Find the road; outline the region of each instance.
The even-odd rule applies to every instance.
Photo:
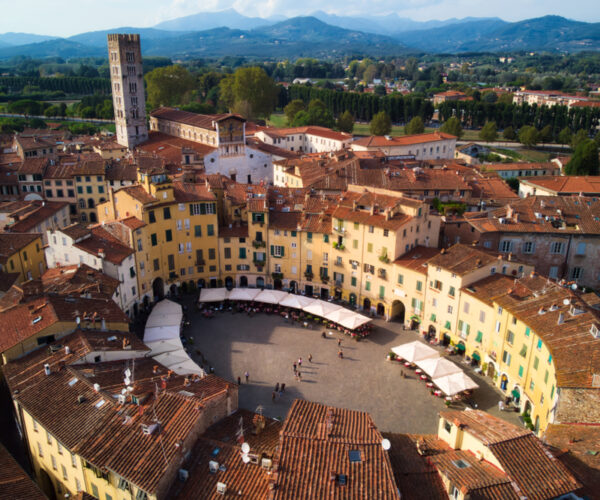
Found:
[[[108,124],[113,124],[114,120],[103,119],[72,117],[58,117],[60,116],[49,117],[41,115],[26,115],[20,114],[0,113],[0,117],[24,118],[25,119],[38,118],[44,120],[55,120],[77,122],[91,123]]]

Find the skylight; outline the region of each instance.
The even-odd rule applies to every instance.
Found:
[[[349,453],[349,459],[351,463],[360,463],[361,461],[361,454],[360,450],[350,450]]]
[[[464,469],[470,467],[470,464],[460,459],[452,462],[456,467],[460,469]]]
[[[76,378],[72,378],[68,383],[68,385],[72,387],[73,386],[78,382],[78,379]]]

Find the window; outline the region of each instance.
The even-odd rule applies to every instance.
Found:
[[[529,241],[523,243],[523,253],[528,254],[533,254],[535,250],[535,246],[534,242]]]
[[[157,246],[157,235],[158,234],[154,233],[152,234],[151,235],[151,245],[153,246]]]
[[[76,490],[79,491],[77,492],[82,491],[81,484],[78,478],[75,478]]]
[[[149,223],[155,223],[156,221],[155,214],[153,210],[152,210],[148,212],[149,219]]]
[[[449,305],[447,308],[447,310],[448,314],[452,314],[453,312],[453,306]]]
[[[370,225],[372,226],[369,226],[368,231],[370,233],[374,233],[374,226]]]
[[[506,339],[508,344],[512,345],[514,342],[514,334],[513,332],[509,330],[507,333]]]
[[[245,259],[246,257],[246,248],[239,248],[239,258],[241,259]]]
[[[371,289],[371,283],[370,281],[366,281],[365,287],[366,291],[370,291]]]
[[[271,255],[275,257],[283,257],[284,255],[284,246],[273,245],[272,244],[270,248],[271,252]]]
[[[455,287],[451,286],[449,289],[449,296],[454,297],[455,297]]]
[[[470,304],[468,302],[464,302],[463,307],[463,312],[467,314],[469,313],[470,308]]]
[[[86,186],[86,191],[88,194],[92,194],[92,186]]]
[[[210,236],[214,236],[214,225],[210,224],[208,225],[207,226],[207,235]]]
[[[143,240],[139,239],[137,241],[137,247],[138,251],[142,251],[143,249],[142,241]]]
[[[180,254],[183,254],[184,252],[184,245],[183,243],[179,243],[178,246],[178,250]]]
[[[41,457],[43,457],[43,450],[41,445],[38,441],[37,445],[38,449],[38,455]]]
[[[477,343],[481,343],[483,338],[483,332],[479,331],[478,330],[476,336],[475,340]]]
[[[202,236],[202,232],[201,227],[200,225],[195,225],[194,228],[194,233],[195,237],[200,237]]]
[[[505,253],[511,252],[512,251],[512,247],[513,245],[511,240],[502,240],[500,243],[499,247],[499,251]]]
[[[77,188],[77,192],[80,194],[83,194],[83,188],[82,186],[78,186]]]
[[[504,363],[508,366],[510,366],[511,360],[511,354],[509,353],[505,350],[503,353],[502,359]]]
[[[367,246],[367,251],[369,252],[373,252],[373,245],[372,243],[368,243]]]
[[[518,369],[518,375],[521,379],[523,376],[524,369],[522,365],[520,365]]]
[[[358,249],[358,241],[359,240],[355,239],[353,241],[353,249]]]
[[[549,277],[553,279],[556,279],[558,276],[558,266],[551,266],[549,272]]]
[[[437,280],[435,280],[430,282],[430,286],[436,290],[441,291],[443,286],[441,281]]]
[[[230,259],[231,257],[231,249],[230,247],[226,247],[225,249],[224,247],[224,258],[226,259]]]
[[[581,256],[585,255],[586,243],[584,242],[579,242],[580,243],[577,243],[575,255]]]
[[[208,256],[209,260],[215,260],[216,258],[216,250],[213,248],[209,248],[208,251]]]
[[[535,384],[533,380],[531,380],[529,385],[530,391],[533,391],[535,387]]]
[[[384,299],[385,295],[385,288],[384,286],[380,286],[379,289],[379,297],[380,299]]]
[[[61,469],[63,477],[64,480],[68,480],[67,470],[65,466],[63,465],[61,465]]]
[[[172,241],[172,230],[169,229],[165,231],[165,237],[167,242],[168,242]]]
[[[583,267],[573,267],[571,270],[571,279],[574,280],[581,279],[583,275],[584,270]]]
[[[444,421],[444,428],[446,432],[451,433],[452,427],[451,423],[449,421],[445,420]]]
[[[351,277],[351,286],[356,287],[357,285],[357,278],[355,277]]]
[[[158,258],[153,260],[153,270],[155,271],[159,271],[160,269],[160,263]]]
[[[63,448],[61,444],[57,441],[57,449],[59,454],[62,455],[63,453]]]
[[[423,284],[422,281],[417,281],[416,284],[416,290],[418,291],[422,291]]]
[[[402,274],[398,274],[398,279],[397,281],[399,285],[403,285],[404,281],[404,276]]]
[[[543,344],[541,339],[538,339],[537,344],[537,350],[541,350],[542,346],[542,344]]]
[[[54,455],[51,455],[51,459],[52,467],[54,470],[57,470],[57,464],[56,459]]]
[[[564,243],[562,242],[552,242],[550,248],[550,253],[555,254],[562,254],[564,249]]]
[[[485,311],[481,310],[479,316],[479,321],[484,324],[486,315],[485,316]]]
[[[523,344],[521,349],[519,353],[521,357],[525,358],[527,354],[527,348],[526,344]]]
[[[537,370],[539,365],[539,359],[536,355],[536,357],[534,357],[533,366],[534,370]]]
[[[168,261],[168,269],[169,271],[173,271],[175,268],[175,261],[174,256],[173,254],[169,254],[167,257]]]
[[[330,242],[329,241],[329,235],[325,234],[323,236],[323,241],[326,243]]]
[[[525,334],[528,338],[530,335],[530,331],[531,333],[530,327],[526,327],[525,332]]]
[[[99,498],[99,494],[98,489],[96,485],[92,483],[91,486],[92,491],[92,495],[96,498]]]
[[[46,431],[47,438],[47,442],[50,446],[52,443],[52,439],[51,435],[47,432]]]

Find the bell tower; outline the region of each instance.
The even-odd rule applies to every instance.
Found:
[[[131,150],[137,145],[147,140],[148,136],[145,107],[145,98],[140,39],[139,34],[108,34],[108,46],[111,81],[117,140],[119,144]]]

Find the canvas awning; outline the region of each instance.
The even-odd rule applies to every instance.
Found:
[[[474,352],[471,357],[472,357],[472,359],[476,361],[480,361],[481,360],[480,355],[476,352]]]
[[[255,299],[255,298],[261,291],[260,289],[244,288],[233,288],[229,293],[229,300],[236,300],[251,301]]]
[[[151,350],[150,356],[155,356],[162,353],[176,351],[180,349],[183,349],[181,341],[179,337],[176,338],[153,341],[145,341],[145,343]]]
[[[181,322],[183,317],[183,313],[181,305],[175,302],[166,299],[159,302],[153,307],[152,311],[147,320],[144,333],[144,342],[150,342],[160,340],[179,338]]]
[[[361,315],[353,311],[344,308],[340,308],[328,314],[325,318],[346,328],[353,330],[371,321],[371,318]]]
[[[342,308],[341,306],[324,301],[317,299],[312,303],[302,309],[309,314],[311,314],[325,318],[327,317],[327,315],[337,310]]]
[[[433,379],[443,377],[455,373],[462,372],[461,368],[447,359],[442,357],[432,357],[415,362],[421,369]]]
[[[316,301],[316,299],[311,298],[300,295],[293,294],[289,294],[278,304],[282,306],[298,309],[302,309]]]
[[[476,383],[461,371],[447,376],[433,379],[432,382],[444,393],[448,396],[451,396],[467,390],[478,388],[478,384]]]
[[[263,290],[256,296],[254,300],[265,303],[274,304],[278,304],[290,294],[279,290]]]
[[[159,340],[178,339],[180,335],[180,325],[166,326],[162,326],[156,327],[146,328],[144,334],[144,342],[150,342]]]
[[[412,363],[429,358],[439,357],[438,351],[419,341],[414,341],[409,343],[398,346],[391,349],[396,355]]]
[[[220,302],[226,300],[229,292],[226,288],[202,288],[200,294],[199,302],[203,303],[210,302]]]

